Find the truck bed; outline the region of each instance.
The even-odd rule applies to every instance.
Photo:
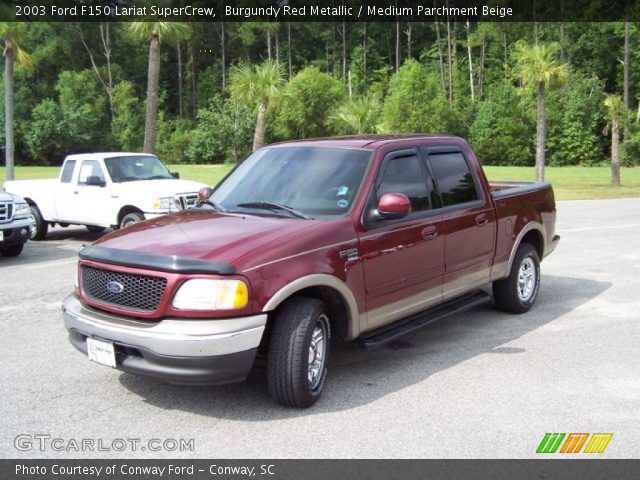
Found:
[[[498,278],[502,275],[508,275],[508,268],[502,270],[502,266],[507,267],[513,245],[519,234],[528,222],[534,222],[542,226],[543,235],[540,239],[539,251],[542,258],[550,253],[558,242],[555,233],[555,203],[553,190],[551,184],[546,182],[517,182],[498,181],[489,183],[489,189],[496,207],[498,220],[497,230],[503,234],[498,235],[496,245],[494,275]]]
[[[498,181],[493,182],[489,182],[489,189],[494,199],[498,199],[515,195],[525,194],[523,193],[538,191],[551,188],[550,183],[544,182],[520,182]]]

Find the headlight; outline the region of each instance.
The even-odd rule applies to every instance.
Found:
[[[25,216],[29,215],[30,213],[30,208],[28,204],[26,203],[16,203],[14,206],[14,217]]]
[[[154,200],[152,204],[153,208],[159,210],[169,210],[170,212],[175,210],[179,210],[179,208],[174,197],[163,197]]]
[[[227,310],[244,308],[248,302],[248,290],[246,284],[240,280],[191,279],[185,282],[179,289],[173,299],[172,304],[176,309],[199,310]]]

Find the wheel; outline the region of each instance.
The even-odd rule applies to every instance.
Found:
[[[120,228],[124,228],[138,222],[145,220],[145,218],[143,214],[138,212],[133,212],[128,214],[123,217],[120,223]]]
[[[494,302],[499,309],[510,313],[523,313],[529,310],[535,302],[539,291],[540,277],[540,261],[537,252],[534,247],[529,244],[522,244],[518,249],[515,256],[509,276],[505,279],[493,283],[493,290]]]
[[[0,247],[0,252],[3,256],[8,257],[14,257],[18,256],[22,252],[24,244],[17,244],[19,245],[14,245],[10,246]]]
[[[32,241],[33,240],[41,240],[45,238],[47,234],[48,230],[48,224],[43,218],[39,209],[36,205],[32,205],[30,208],[31,213],[35,220],[35,224],[30,237]]]
[[[98,233],[102,232],[106,229],[105,227],[90,225],[86,225],[87,230],[92,233]]]
[[[327,364],[329,353],[330,323],[323,304],[319,299],[297,297],[290,300],[279,309],[275,317],[269,341],[269,348],[267,360],[267,374],[269,393],[279,403],[286,406],[301,408],[309,407],[317,401],[323,390],[327,373]]]

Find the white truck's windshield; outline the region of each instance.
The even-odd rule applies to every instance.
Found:
[[[113,157],[105,159],[105,164],[113,182],[117,183],[123,182],[158,179],[170,179],[174,177],[171,174],[157,157],[148,155],[142,155],[138,156],[129,156]]]

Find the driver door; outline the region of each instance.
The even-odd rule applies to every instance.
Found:
[[[76,198],[76,202],[74,207],[76,210],[75,216],[77,223],[86,224],[101,225],[105,226],[109,224],[109,205],[111,204],[110,189],[106,187],[106,182],[105,175],[99,162],[95,160],[82,160],[76,186],[74,191]],[[92,184],[88,181],[89,177],[98,178],[104,182],[103,186]]]

